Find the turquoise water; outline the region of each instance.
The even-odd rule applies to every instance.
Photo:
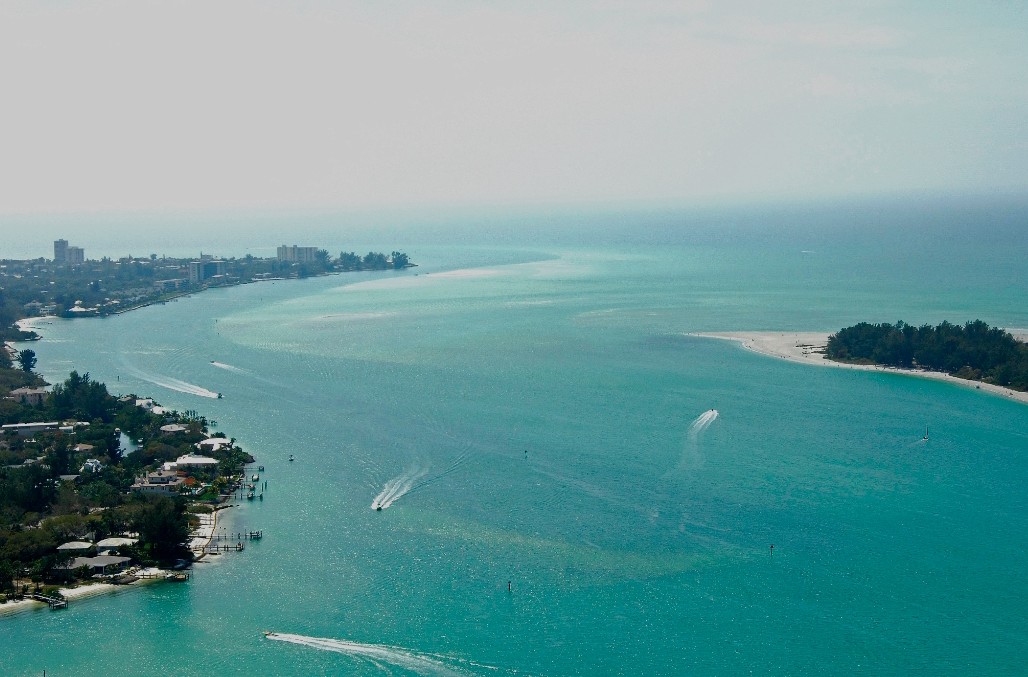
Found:
[[[168,407],[203,411],[266,465],[267,499],[228,510],[225,529],[263,529],[264,540],[198,567],[187,585],[162,584],[0,619],[0,672],[7,674],[293,674],[564,675],[1021,673],[1028,636],[1026,569],[1028,407],[970,389],[892,374],[811,368],[753,355],[730,343],[686,336],[687,332],[748,329],[831,330],[861,320],[923,322],[981,320],[1007,327],[1028,327],[1025,229],[1004,219],[939,221],[936,212],[909,210],[900,227],[816,229],[795,215],[770,214],[732,226],[724,218],[701,227],[657,213],[633,216],[640,229],[606,227],[591,240],[581,221],[560,234],[513,243],[493,233],[476,244],[405,248],[421,267],[401,273],[355,274],[216,290],[107,320],[45,323],[38,367],[52,381],[76,368],[106,382],[112,390],[151,395]],[[262,638],[264,629],[284,634],[281,642]]]

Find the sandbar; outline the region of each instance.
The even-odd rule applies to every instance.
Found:
[[[744,348],[760,354],[803,364],[846,369],[895,373],[943,381],[997,395],[1028,405],[1028,393],[1001,386],[958,378],[947,373],[915,369],[905,369],[876,365],[856,365],[832,361],[825,357],[824,352],[830,332],[781,332],[759,331],[736,331],[730,332],[692,333],[688,336],[736,341],[741,344]],[[1028,336],[1028,330],[1008,330],[1017,340],[1024,341]]]

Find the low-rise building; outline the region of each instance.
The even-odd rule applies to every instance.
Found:
[[[181,289],[185,287],[189,284],[189,278],[177,278],[173,279],[156,280],[153,284],[159,291],[168,291]]]
[[[138,538],[112,537],[97,542],[96,547],[100,555],[105,555],[117,550],[119,548],[133,545],[138,542]]]
[[[7,424],[0,426],[0,430],[4,432],[13,431],[24,437],[29,437],[39,432],[51,431],[55,431],[61,428],[61,422],[33,422],[29,423]]]
[[[69,541],[57,547],[57,550],[62,553],[67,554],[86,551],[93,547],[93,543],[84,541]]]
[[[6,399],[13,400],[25,404],[35,406],[39,405],[45,400],[49,393],[45,388],[36,388],[22,387],[10,391]]]
[[[119,571],[132,560],[130,558],[110,555],[99,555],[94,557],[76,557],[63,567],[56,567],[71,572],[82,567],[88,567],[93,574],[109,574]]]
[[[98,473],[104,469],[104,464],[100,462],[100,459],[94,458],[88,458],[79,469],[78,473]]]
[[[191,454],[187,454],[179,457],[176,461],[166,464],[165,467],[172,466],[172,469],[184,470],[185,469],[214,469],[217,465],[219,460],[209,457]]]
[[[212,437],[197,443],[195,446],[199,449],[206,451],[216,451],[224,447],[231,447],[232,442],[228,439],[219,437]]]

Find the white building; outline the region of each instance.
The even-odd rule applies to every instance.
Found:
[[[216,451],[223,447],[230,447],[232,443],[229,439],[218,437],[212,437],[200,442],[195,445],[198,449],[212,451]]]
[[[172,471],[190,469],[198,469],[207,470],[215,468],[218,464],[218,460],[213,458],[191,454],[187,454],[179,457],[176,461],[165,463],[163,467],[165,471]]]
[[[317,251],[317,247],[302,247],[295,245],[290,246],[282,245],[277,248],[277,257],[279,261],[293,262],[300,263],[312,262],[316,260]]]
[[[85,473],[94,473],[99,472],[103,470],[103,466],[98,459],[88,459],[83,465],[80,469],[80,472]]]

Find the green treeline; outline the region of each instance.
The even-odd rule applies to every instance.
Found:
[[[353,252],[341,252],[338,262],[338,268],[343,271],[349,271],[402,269],[410,266],[409,258],[405,253],[394,251],[387,257],[383,252],[370,252],[362,257]]]
[[[825,355],[830,359],[846,362],[872,363],[905,368],[919,368],[947,373],[962,378],[1004,386],[1028,392],[1028,346],[1005,331],[978,320],[960,326],[945,321],[937,326],[923,325],[918,328],[900,321],[894,325],[887,323],[878,324],[862,323],[842,329],[829,337]]]

